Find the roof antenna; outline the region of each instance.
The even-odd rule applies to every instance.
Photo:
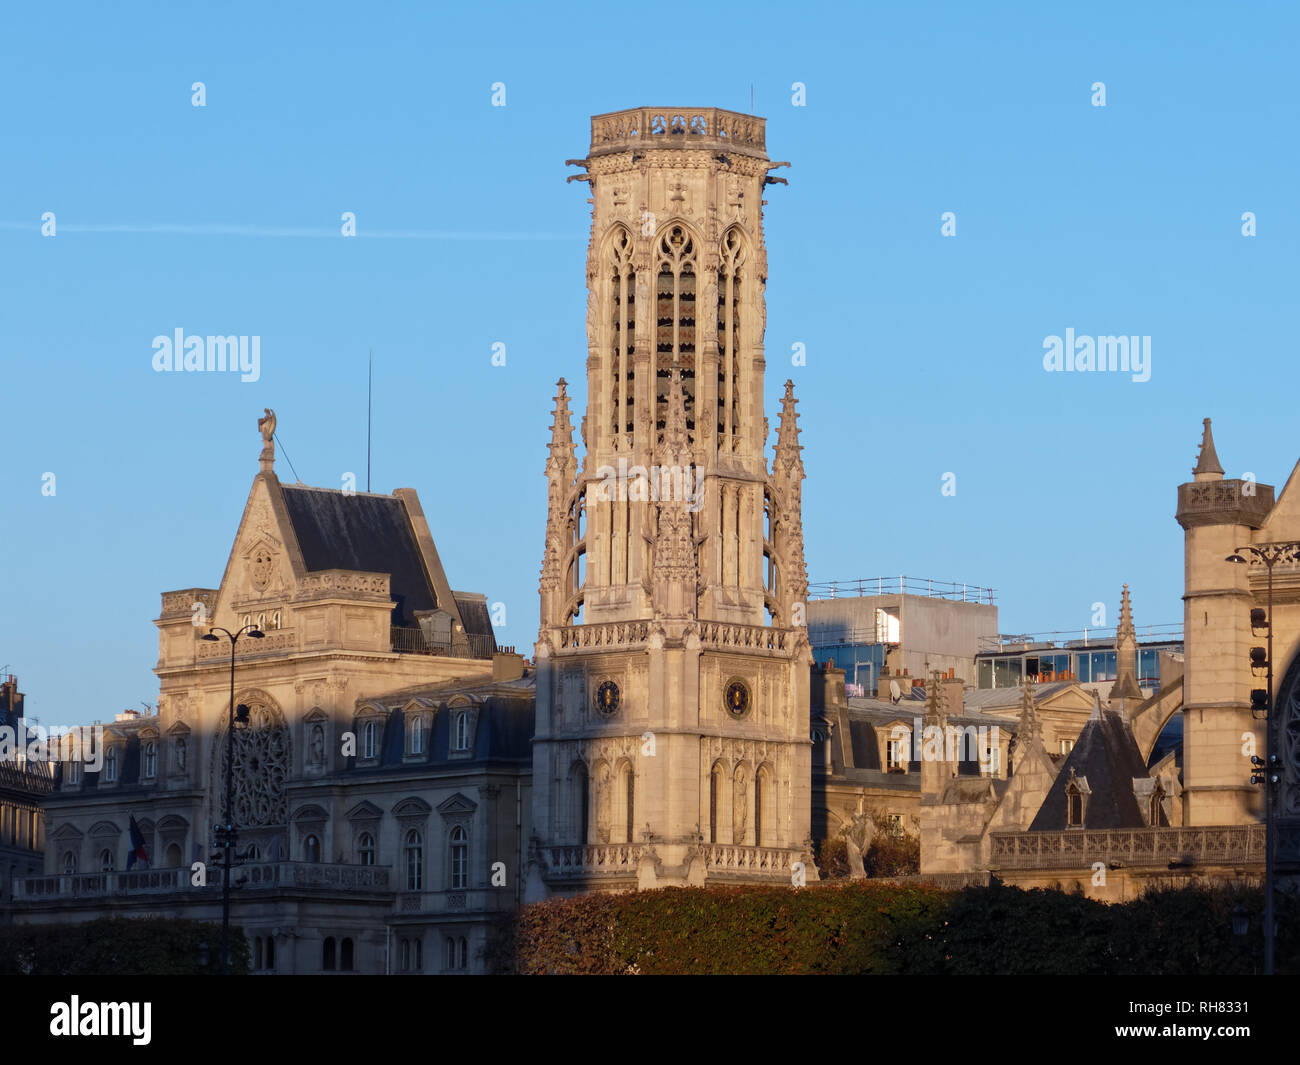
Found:
[[[371,490],[370,470],[371,466],[371,424],[373,368],[373,350],[369,348],[368,361],[368,382],[367,405],[367,486],[366,490],[369,494]]]

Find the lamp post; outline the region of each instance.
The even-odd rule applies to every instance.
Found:
[[[230,904],[233,854],[238,832],[233,823],[233,736],[237,718],[234,700],[235,660],[237,640],[244,635],[260,640],[265,634],[254,625],[248,624],[233,633],[224,628],[214,627],[200,639],[211,642],[219,641],[218,633],[224,634],[230,641],[230,692],[226,749],[226,773],[223,821],[217,834],[219,844],[224,850],[224,871],[222,897],[221,975],[229,975],[230,957]],[[248,707],[240,704],[238,722],[247,725],[249,718]]]
[[[1281,776],[1275,745],[1273,634],[1273,568],[1280,562],[1300,562],[1300,541],[1283,541],[1238,547],[1226,560],[1231,563],[1264,565],[1267,573],[1266,612],[1252,609],[1250,618],[1252,630],[1263,627],[1266,638],[1266,649],[1252,648],[1250,655],[1252,670],[1265,666],[1267,688],[1261,699],[1257,690],[1252,691],[1251,710],[1264,709],[1266,747],[1263,762],[1254,757],[1253,762],[1262,772],[1252,775],[1252,783],[1263,783],[1265,787],[1265,886],[1264,929],[1264,975],[1274,975],[1274,900],[1275,832],[1273,827],[1275,795]],[[1264,662],[1260,661],[1262,649]]]

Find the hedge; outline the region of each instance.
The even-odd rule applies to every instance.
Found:
[[[1248,974],[1260,970],[1262,891],[1243,887],[1187,888],[1158,891],[1125,903],[1108,904],[1054,889],[1024,890],[999,883],[952,892],[924,884],[895,885],[859,880],[794,888],[772,887],[673,888],[623,894],[592,894],[531,904],[505,920],[488,956],[496,971],[529,974],[1065,974],[1122,975]],[[1277,971],[1300,972],[1300,907],[1295,896],[1278,893]],[[1249,912],[1250,935],[1233,934],[1232,913],[1239,904]]]
[[[82,923],[39,926],[13,926],[0,928],[0,975],[187,975],[214,974],[220,971],[221,925],[202,921],[149,918],[105,918]],[[249,966],[249,946],[241,928],[231,928],[231,973],[247,974]]]

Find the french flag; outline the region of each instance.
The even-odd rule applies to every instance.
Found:
[[[137,860],[142,860],[147,864],[151,865],[143,834],[133,814],[129,822],[129,828],[131,849],[127,857],[126,870],[131,871]]]

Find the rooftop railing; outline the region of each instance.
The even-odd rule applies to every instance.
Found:
[[[1096,648],[1104,649],[1115,645],[1117,631],[1115,627],[1097,627],[1099,628],[1033,633],[1004,633],[979,637],[976,652],[980,654]],[[1138,643],[1181,643],[1183,639],[1183,626],[1177,622],[1135,627]]]
[[[910,595],[964,602],[992,605],[996,602],[996,589],[966,583],[901,575],[889,577],[863,578],[809,583],[809,596],[811,600],[890,595]]]
[[[492,635],[464,634],[455,635],[444,640],[432,638],[421,628],[393,627],[391,631],[391,647],[394,652],[406,654],[418,654],[458,658],[481,659],[491,659],[498,649],[495,639]]]

